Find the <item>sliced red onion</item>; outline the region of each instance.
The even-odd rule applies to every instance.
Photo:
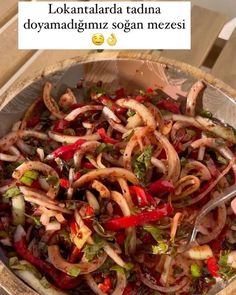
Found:
[[[202,181],[205,180],[210,180],[211,178],[211,174],[208,168],[202,163],[198,161],[193,160],[189,160],[188,162],[181,171],[181,177],[185,176],[190,174],[190,171],[194,170],[198,172],[197,175]]]
[[[144,274],[140,272],[140,278],[143,283],[144,284],[150,288],[154,290],[156,290],[160,292],[167,293],[171,293],[176,292],[180,290],[188,283],[188,279],[186,277],[184,278],[174,286],[172,286],[164,287],[156,284],[156,280],[149,275],[145,274]]]
[[[162,162],[164,161],[154,158],[156,157],[151,157],[151,162],[153,166],[155,166],[158,170],[160,172],[164,174],[166,174],[167,170],[166,165]]]
[[[55,132],[49,131],[48,133],[49,137],[56,141],[57,142],[66,143],[68,144],[75,143],[77,140],[82,139],[90,141],[100,140],[100,136],[96,133],[88,135],[80,136],[74,136],[66,135]]]
[[[22,138],[28,136],[34,137],[38,139],[44,140],[48,140],[48,138],[47,134],[40,132],[32,130],[20,130],[19,132],[18,130],[19,137]]]
[[[45,227],[46,231],[57,231],[61,229],[61,224],[59,222],[55,221],[52,221],[48,223]]]
[[[95,181],[94,179],[91,185],[92,188],[98,191],[101,198],[110,198],[110,194],[111,195],[109,190],[104,184],[99,181],[95,179]]]
[[[98,202],[96,197],[95,196],[91,191],[87,190],[86,191],[86,197],[89,204],[94,210],[95,212],[99,212],[100,210],[100,206]]]
[[[124,291],[127,284],[127,281],[126,276],[124,272],[121,272],[117,271],[117,281],[115,290],[112,293],[112,295],[122,295]]]
[[[149,129],[155,130],[157,125],[156,121],[154,117],[148,108],[142,104],[133,99],[120,99],[116,101],[117,104],[122,107],[131,109],[138,113],[145,125],[146,125],[151,128]]]
[[[31,155],[32,153],[32,147],[24,142],[23,140],[19,138],[16,143],[17,147],[19,148],[21,152],[27,155]]]
[[[43,93],[43,98],[45,105],[52,114],[54,116],[59,119],[60,119],[64,118],[65,114],[60,111],[56,102],[51,96],[52,85],[51,83],[47,81],[44,86]]]
[[[122,267],[125,267],[125,262],[116,252],[110,245],[106,244],[103,248],[107,255],[117,264]]]
[[[83,113],[87,112],[88,111],[96,111],[103,110],[103,106],[99,105],[87,105],[85,106],[84,106],[77,108],[72,111],[67,115],[66,114],[65,120],[69,121],[73,121],[76,117]]]
[[[200,116],[198,116],[194,119],[201,125],[201,129],[204,129],[213,133],[218,136],[231,142],[235,144],[236,144],[236,136],[232,128],[226,127],[222,125],[220,125],[207,118],[204,118]]]
[[[67,88],[66,93],[62,94],[60,98],[59,97],[59,101],[58,103],[61,107],[65,109],[72,106],[72,105],[77,103],[76,98],[73,92],[70,88]]]
[[[102,144],[97,141],[89,141],[84,143],[83,143],[80,147],[75,153],[74,155],[74,159],[75,167],[80,168],[82,159],[83,159],[84,155],[88,153],[89,152],[93,152]]]
[[[124,134],[124,133],[128,132],[128,129],[121,124],[116,123],[111,119],[108,120],[108,121],[111,126],[113,129],[118,131],[119,132]]]
[[[204,87],[205,86],[202,81],[197,81],[191,88],[188,94],[186,102],[186,115],[191,116],[195,116],[195,112],[196,102],[198,96],[200,92]]]
[[[128,130],[133,130],[133,129],[143,125],[143,121],[141,117],[138,113],[135,113],[135,114],[127,119],[127,123],[125,127]]]
[[[106,166],[102,163],[102,159],[103,153],[100,153],[97,157],[96,162],[98,167],[101,168],[106,168]]]
[[[191,126],[196,126],[194,127],[198,128],[202,130],[205,130],[200,123],[198,123],[196,119],[193,117],[186,116],[178,114],[169,114],[164,116],[164,119],[169,120],[178,121],[176,122],[188,123],[190,127]]]
[[[108,293],[105,293],[100,289],[95,281],[92,276],[93,275],[87,274],[84,275],[87,285],[88,283],[88,285],[92,290],[95,294],[100,295],[105,295]]]
[[[19,150],[13,145],[10,147],[9,148],[8,152],[13,155],[20,156],[21,155]]]
[[[123,196],[125,199],[130,209],[132,209],[134,206],[132,199],[130,195],[129,188],[126,180],[122,178],[118,178],[118,182],[121,188]]]
[[[19,131],[15,132],[16,131],[12,132],[11,132],[6,135],[0,139],[0,149],[3,151],[8,151],[9,147],[15,144],[19,137],[18,132]]]
[[[188,203],[188,205],[192,205],[195,204],[205,197],[217,184],[230,170],[235,162],[233,159],[228,165],[214,181],[210,184],[206,190],[201,193],[196,197],[192,198]]]
[[[0,159],[1,161],[12,162],[16,162],[18,160],[19,156],[15,155],[11,155],[3,153],[0,153]]]
[[[131,214],[131,213],[130,209],[126,200],[119,192],[115,191],[111,191],[111,199],[117,203],[121,210],[124,216],[130,216]]]
[[[37,148],[36,151],[40,159],[40,161],[44,161],[45,156],[44,151],[42,148]]]
[[[50,166],[46,164],[39,161],[27,161],[29,162],[25,162],[16,168],[12,175],[12,177],[18,180],[23,176],[26,171],[30,170],[34,170],[39,171],[43,173],[47,176],[49,175],[51,176],[55,176],[58,180],[59,178],[59,177],[56,171]],[[48,196],[53,199],[57,196],[59,189],[60,188],[56,188],[51,185],[47,193]]]
[[[70,274],[71,270],[76,268],[80,271],[79,275],[90,273],[97,270],[105,261],[107,257],[107,254],[103,252],[93,260],[94,261],[88,262],[70,263],[68,262],[61,256],[59,248],[57,245],[50,245],[52,246],[48,246],[48,255],[51,262],[54,266],[56,268],[60,270],[65,273]]]
[[[142,127],[135,131],[135,132],[131,138],[130,139],[125,148],[124,154],[123,157],[124,163],[124,167],[129,170],[132,170],[132,158],[131,160],[132,154],[134,149],[139,143],[150,131],[149,127]]]
[[[215,226],[213,227],[211,232],[206,235],[198,237],[197,240],[197,242],[201,245],[206,244],[213,240],[217,238],[223,229],[225,227],[227,214],[226,213],[226,207],[224,204],[218,207],[217,218],[217,222]]]
[[[81,187],[87,183],[92,181],[92,180],[100,178],[105,178],[111,181],[113,181],[117,179],[118,178],[122,178],[126,179],[132,183],[134,184],[138,184],[138,180],[135,175],[131,172],[125,169],[116,167],[111,167],[113,168],[95,169],[83,175],[77,180],[73,183],[73,188],[76,188]]]
[[[116,123],[121,123],[121,120],[117,117],[113,111],[108,108],[109,107],[104,106],[102,112],[104,116],[107,120],[112,120]]]
[[[154,134],[165,150],[167,156],[168,166],[168,173],[166,177],[164,178],[169,179],[170,179],[174,182],[176,182],[178,180],[180,173],[181,166],[180,163],[179,157],[176,151],[172,145],[169,141],[166,136],[162,135],[160,132],[156,131],[154,131]]]

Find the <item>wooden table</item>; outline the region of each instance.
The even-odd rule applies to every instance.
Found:
[[[133,51],[132,56],[136,55],[137,58],[147,56],[151,59],[160,56],[171,58],[199,67],[206,66],[211,73],[236,89],[236,29],[227,42],[217,39],[219,34],[223,27],[229,19],[227,16],[196,6],[192,8],[192,49],[188,51],[186,50],[171,50],[159,51],[155,50],[145,51]],[[0,77],[0,96],[12,86],[21,80],[32,75],[36,71],[38,71],[49,65],[65,59],[77,56],[90,56],[94,54],[94,51],[67,50],[68,51],[60,50],[55,51],[43,50],[17,50],[17,0],[0,0],[0,68],[1,72]],[[99,53],[99,57],[122,57],[123,54],[127,55],[127,51],[103,51]],[[231,295],[236,294],[236,289],[235,284],[230,286],[218,294],[225,295]],[[3,290],[0,290],[1,295],[5,294]]]
[[[149,51],[137,51],[137,57],[146,56],[162,56],[175,59],[199,67],[207,65],[209,70],[216,76],[236,89],[236,29],[231,37],[227,42],[217,39],[220,32],[225,24],[229,19],[227,16],[196,6],[192,8],[192,50],[171,50],[159,51],[155,50]],[[55,51],[43,50],[17,50],[17,0],[0,0],[0,67],[1,71],[0,80],[0,96],[13,84],[33,74],[34,72],[44,68],[44,67],[57,62],[61,60],[77,56],[93,55],[94,51],[68,50],[59,50]],[[103,51],[99,55],[114,57],[122,55],[122,52],[112,51]]]

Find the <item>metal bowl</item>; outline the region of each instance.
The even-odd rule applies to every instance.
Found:
[[[58,97],[68,87],[74,88],[80,79],[84,80],[88,86],[102,80],[104,86],[111,91],[116,89],[121,86],[130,91],[149,87],[158,88],[167,93],[172,97],[176,99],[185,95],[195,81],[200,79],[204,81],[207,85],[203,95],[198,103],[198,107],[209,110],[213,115],[217,119],[236,128],[236,91],[221,81],[206,73],[192,66],[179,62],[159,57],[150,59],[136,59],[134,55],[122,53],[122,57],[118,57],[115,59],[100,59],[99,53],[63,61],[54,66],[49,67],[40,72],[17,85],[0,98],[0,134],[0,138],[9,131],[13,123],[20,119],[26,110],[35,99],[41,95],[44,82],[46,78],[54,83],[53,96]],[[6,259],[2,250],[0,253],[0,286],[11,295],[26,294],[38,294],[17,278],[6,266]],[[236,294],[236,282],[229,282],[223,286],[219,284],[211,291],[211,294],[230,295]],[[83,91],[78,89],[78,99],[83,99]],[[0,295],[4,292],[0,290]]]

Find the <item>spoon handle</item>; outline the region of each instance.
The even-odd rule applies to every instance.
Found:
[[[216,198],[212,199],[207,203],[204,205],[195,221],[194,227],[190,238],[189,243],[191,243],[196,239],[197,231],[197,227],[200,223],[203,217],[208,213],[217,207],[226,202],[231,200],[232,198],[236,196],[236,184],[233,185],[225,189],[223,193],[219,194]]]

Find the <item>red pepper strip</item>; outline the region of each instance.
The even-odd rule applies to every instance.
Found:
[[[94,169],[95,168],[93,164],[90,162],[82,162],[81,167],[87,169]]]
[[[72,251],[68,259],[69,264],[70,263],[74,263],[81,259],[83,255],[83,253],[80,249],[75,246],[74,246]]]
[[[131,196],[136,196],[138,201],[138,205],[141,207],[149,206],[150,205],[154,205],[154,207],[157,203],[155,199],[147,192],[141,187],[137,186],[130,186],[129,189]]]
[[[100,288],[102,292],[107,293],[109,290],[110,292],[110,290],[112,286],[112,282],[110,277],[108,275],[104,280],[104,282],[99,284],[98,283],[98,288]]]
[[[165,99],[162,99],[164,100],[160,100],[157,104],[157,107],[161,109],[164,109],[171,112],[176,114],[180,114],[180,104],[175,102],[170,101]]]
[[[116,100],[117,99],[125,97],[125,93],[124,88],[119,88],[121,89],[117,89],[115,92],[116,96]]]
[[[40,121],[40,117],[39,116],[36,116],[32,117],[26,121],[26,125],[28,128],[32,128],[36,126]]]
[[[151,99],[147,96],[139,95],[135,97],[135,100],[141,103],[147,101],[149,101]]]
[[[215,257],[212,257],[208,258],[207,262],[207,266],[208,270],[211,274],[213,277],[217,277],[219,276],[218,273],[219,267],[217,263],[217,261]]]
[[[136,204],[140,207],[143,207],[148,206],[148,203],[145,191],[144,190],[144,189],[138,186],[130,186],[129,189],[130,194],[133,198],[135,196],[137,200],[138,203]],[[136,203],[135,200],[134,202]]]
[[[168,203],[151,211],[149,211],[143,212],[138,214],[125,217],[116,218],[109,220],[106,222],[104,224],[105,229],[114,231],[129,227],[138,226],[142,225],[146,223],[155,221],[160,219],[172,213],[174,211],[173,210],[172,206]]]
[[[70,289],[78,287],[78,286],[80,282],[80,278],[78,277],[72,277],[62,272],[57,269],[51,264],[36,257],[28,250],[27,245],[24,239],[22,239],[14,243],[14,247],[17,253],[17,254],[37,268],[41,272],[45,274],[50,278],[51,278],[55,285],[61,289]]]
[[[69,180],[65,179],[60,179],[59,182],[60,186],[67,189],[71,186],[70,185]]]
[[[146,91],[148,92],[146,93],[153,93],[153,89],[150,87],[149,88],[148,87]]]
[[[172,192],[174,191],[174,187],[172,183],[170,181],[164,180],[158,180],[154,182],[150,184],[149,183],[148,190],[152,193],[156,193],[154,194],[168,192]]]
[[[56,121],[53,127],[53,131],[56,132],[63,132],[65,128],[67,128],[70,123],[69,121],[62,119],[57,121]]]
[[[101,128],[97,130],[97,132],[100,136],[103,142],[106,143],[114,144],[120,142],[117,140],[112,138],[107,135],[105,129],[103,128]]]
[[[75,152],[82,144],[86,142],[85,140],[81,139],[80,139],[75,142],[75,143],[60,147],[54,151],[50,154],[53,158],[55,158],[59,157],[65,160],[68,160],[72,158]]]

